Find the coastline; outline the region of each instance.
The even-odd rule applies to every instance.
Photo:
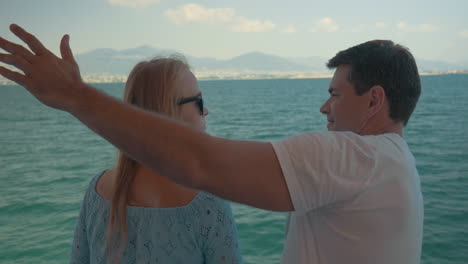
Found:
[[[426,72],[420,73],[420,76],[435,75],[445,75],[462,74],[468,74],[468,70],[455,70],[457,71],[441,72]]]
[[[248,72],[248,71],[239,73],[225,72],[219,72],[215,74],[195,71],[194,73],[199,81],[233,80],[258,80],[281,79],[325,79],[332,78],[333,74],[329,73],[316,74],[281,72]],[[87,83],[126,83],[127,75],[119,75],[107,73],[99,74],[96,73],[92,74],[83,74],[83,80]],[[468,74],[468,70],[455,70],[457,71],[441,72],[422,72],[418,75],[423,76],[451,75],[460,74]],[[15,83],[4,78],[0,78],[0,85],[15,85]]]

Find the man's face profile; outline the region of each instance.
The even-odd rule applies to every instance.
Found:
[[[357,133],[361,131],[363,123],[365,122],[365,115],[367,107],[367,97],[357,95],[352,84],[348,81],[349,72],[351,68],[349,65],[340,65],[336,70],[330,83],[329,90],[328,88],[329,96],[328,100],[324,103],[319,111],[327,116],[327,127],[329,131],[351,131]]]

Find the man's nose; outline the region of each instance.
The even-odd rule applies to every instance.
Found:
[[[320,108],[320,112],[323,114],[328,114],[329,112],[329,100],[327,100]]]

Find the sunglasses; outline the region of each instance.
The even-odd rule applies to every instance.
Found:
[[[203,115],[204,113],[204,106],[203,102],[202,95],[198,95],[196,96],[188,97],[180,99],[177,103],[178,106],[192,102],[195,102],[199,109],[200,113],[200,115]]]

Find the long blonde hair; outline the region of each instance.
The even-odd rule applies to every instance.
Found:
[[[181,55],[172,55],[171,57],[165,58],[156,58],[151,60],[138,63],[133,69],[129,75],[125,87],[124,96],[123,100],[128,103],[135,105],[146,110],[157,112],[173,117],[177,116],[178,112],[176,101],[182,93],[176,88],[176,81],[184,70],[189,70],[189,66]],[[129,190],[135,176],[138,163],[129,157],[119,150],[115,181],[113,182],[112,193],[110,216],[107,234],[107,254],[110,259],[114,257],[117,263],[125,247],[127,239],[127,208]]]

